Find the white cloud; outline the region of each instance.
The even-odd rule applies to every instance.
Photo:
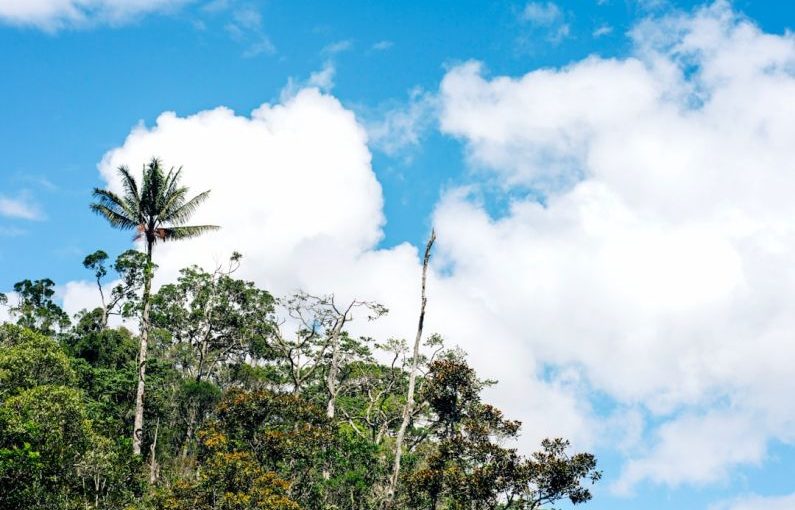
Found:
[[[551,2],[541,3],[543,2],[531,2],[527,4],[522,12],[522,18],[525,20],[537,25],[548,26],[557,23],[563,18],[563,14],[560,9],[555,3]]]
[[[205,12],[212,13],[216,13],[224,11],[230,8],[233,0],[210,0],[210,1],[201,6],[201,10]]]
[[[387,40],[382,40],[377,42],[372,45],[371,49],[377,51],[384,51],[389,49],[393,47],[394,45],[395,44],[391,41]]]
[[[6,304],[0,303],[0,324],[8,322],[12,322],[12,319],[10,311],[10,307],[16,305],[18,298],[17,294],[12,291],[7,291],[2,293],[5,294],[7,300]]]
[[[476,188],[448,192],[433,214],[439,240],[430,281],[427,331],[438,331],[467,350],[481,374],[501,380],[490,396],[512,416],[525,421],[524,447],[545,435],[566,435],[581,445],[599,445],[627,453],[628,461],[616,488],[625,491],[646,480],[669,485],[716,482],[738,465],[763,463],[769,440],[794,442],[795,406],[791,402],[794,317],[789,308],[795,282],[791,261],[795,255],[794,201],[795,175],[788,171],[795,125],[793,108],[795,44],[790,36],[767,36],[721,3],[692,15],[676,15],[641,24],[634,33],[634,56],[624,59],[590,58],[561,69],[538,70],[519,78],[484,78],[482,66],[471,62],[449,70],[440,89],[442,130],[463,140],[472,165],[512,193],[542,189],[546,203],[516,197],[499,219],[488,214]],[[285,94],[282,104],[266,105],[244,117],[220,107],[185,118],[163,113],[154,127],[134,129],[122,146],[107,154],[99,169],[111,186],[119,187],[114,168],[122,163],[137,168],[153,155],[184,168],[185,182],[196,192],[212,187],[212,196],[195,221],[221,223],[223,230],[196,240],[157,247],[160,281],[174,278],[177,269],[193,262],[210,267],[236,249],[246,255],[242,275],[281,295],[297,288],[379,300],[391,309],[389,317],[366,327],[371,335],[412,337],[416,318],[419,267],[417,248],[406,244],[378,250],[384,219],[380,186],[371,167],[366,130],[337,100],[310,87]],[[594,390],[616,401],[617,413],[596,418],[587,398]],[[626,421],[620,434],[608,428]]]
[[[357,252],[374,245],[380,238],[382,221],[380,187],[370,168],[370,155],[366,147],[366,135],[353,116],[334,99],[310,88],[302,90],[282,104],[261,106],[248,117],[238,116],[228,109],[218,108],[181,119],[172,113],[162,113],[153,129],[137,128],[129,136],[123,146],[108,153],[100,165],[101,173],[112,186],[119,186],[115,168],[123,163],[136,168],[156,154],[168,164],[184,165],[185,181],[196,191],[213,189],[211,198],[199,213],[196,222],[218,222],[224,226],[220,232],[198,240],[159,247],[159,262],[164,273],[174,275],[187,256],[208,263],[224,259],[232,249],[240,249],[253,263],[274,269],[275,263],[291,265],[284,257],[298,250],[309,250],[329,244]],[[274,277],[291,278],[288,271],[274,271]]]
[[[679,485],[685,482],[689,483],[704,484],[720,481],[726,477],[730,469],[740,464],[760,464],[765,454],[765,435],[747,415],[725,412],[711,413],[703,416],[687,415],[664,424],[656,433],[658,443],[649,456],[628,463],[614,489],[620,493],[628,493],[637,482],[647,479],[670,485]]]
[[[282,99],[291,95],[295,94],[303,88],[316,88],[325,93],[329,92],[333,89],[335,84],[336,68],[335,58],[337,54],[350,50],[354,46],[351,40],[343,40],[327,45],[319,52],[327,57],[320,69],[311,73],[308,79],[304,80],[297,80],[291,77],[287,85],[282,92]]]
[[[556,3],[549,2],[529,2],[521,12],[521,19],[538,29],[543,29],[546,33],[546,40],[554,44],[557,44],[570,35],[571,27],[566,21],[566,16]]]
[[[324,47],[321,52],[322,54],[331,56],[347,51],[351,50],[353,47],[353,41],[349,40],[342,40],[330,44]]]
[[[635,0],[635,3],[642,9],[649,11],[659,11],[672,6],[670,0]]]
[[[728,501],[711,506],[709,510],[792,510],[795,506],[795,494],[780,496],[766,496],[750,495],[730,501]]]
[[[232,14],[232,18],[237,25],[245,29],[254,30],[260,29],[262,26],[262,15],[257,9],[252,6],[247,6],[235,10]]]
[[[609,35],[613,32],[613,27],[607,24],[602,24],[595,29],[592,34],[593,38],[597,38]]]
[[[69,27],[84,27],[99,24],[117,25],[126,23],[146,14],[168,11],[178,8],[193,0],[0,0],[0,20],[11,24],[32,26],[51,31]]]
[[[101,306],[101,300],[95,282],[89,281],[72,281],[57,289],[57,295],[62,301],[64,305],[64,311],[71,317],[82,310],[92,310]],[[105,287],[109,289],[119,282],[114,281],[106,284]]]
[[[229,35],[235,42],[245,45],[245,49],[242,55],[245,58],[253,58],[263,54],[269,55],[273,55],[277,53],[276,47],[265,32],[263,26],[262,14],[259,10],[252,6],[245,6],[232,11],[231,20],[223,27]],[[218,9],[224,9],[228,6],[223,6]]]
[[[62,301],[64,310],[72,319],[79,312],[83,310],[89,311],[102,306],[98,289],[94,281],[72,281],[56,288],[56,297]],[[133,331],[138,331],[138,320],[134,318],[128,320],[124,320],[118,315],[114,314],[109,317],[109,326],[114,327],[123,326]],[[103,288],[107,296],[108,291],[121,282],[120,280],[103,281]]]
[[[236,249],[245,255],[240,275],[281,296],[301,288],[316,293],[335,292],[341,300],[354,297],[378,300],[391,310],[387,317],[373,323],[354,321],[357,331],[379,338],[398,337],[413,338],[419,298],[419,265],[417,248],[405,243],[390,249],[377,249],[384,221],[381,188],[370,165],[367,134],[351,112],[342,107],[337,100],[312,88],[303,88],[285,96],[282,104],[264,105],[246,117],[221,107],[184,118],[164,112],[152,128],[138,127],[132,131],[123,145],[107,154],[100,165],[100,173],[112,188],[120,189],[115,169],[125,163],[135,170],[155,154],[168,165],[183,165],[184,182],[195,192],[212,189],[211,197],[198,213],[194,223],[215,223],[223,226],[220,231],[195,240],[157,246],[158,282],[173,280],[179,268],[195,263],[212,268]],[[429,285],[428,332],[438,331],[473,354],[472,359],[486,377],[499,378],[501,383],[493,395],[510,416],[526,420],[525,446],[551,434],[564,434],[581,442],[589,440],[587,404],[578,392],[582,389],[560,377],[548,383],[535,380],[533,355],[501,328],[499,310],[483,309],[480,296],[454,279],[442,278],[434,270]],[[73,312],[95,301],[89,282],[66,285],[65,307]],[[527,360],[506,367],[505,359]],[[462,311],[470,318],[462,321]]]
[[[395,155],[402,151],[418,147],[423,137],[435,124],[437,116],[438,104],[436,95],[427,92],[421,89],[415,89],[410,92],[408,101],[396,107],[388,109],[376,120],[368,124],[367,129],[371,144],[388,155]]]
[[[28,194],[23,192],[14,197],[0,195],[0,216],[28,220],[41,220],[44,216],[39,206],[32,200]]]
[[[315,87],[323,91],[330,91],[334,85],[334,79],[336,72],[336,67],[332,61],[326,61],[321,69],[311,73],[307,83],[308,87]]]
[[[253,58],[263,54],[268,55],[273,55],[277,53],[277,49],[270,39],[266,35],[261,35],[258,40],[250,44],[245,50],[242,55],[245,58]]]
[[[793,152],[791,141],[795,135],[795,107],[790,99],[795,92],[795,38],[766,34],[721,1],[690,14],[673,14],[641,23],[633,32],[634,56],[622,59],[589,58],[560,69],[542,69],[517,77],[485,77],[482,64],[471,62],[450,69],[441,84],[442,130],[463,140],[473,168],[516,196],[524,190],[545,195],[543,206],[532,199],[513,199],[505,215],[494,219],[472,195],[452,193],[436,210],[441,249],[456,283],[494,312],[502,336],[525,347],[539,363],[580,368],[588,384],[623,405],[643,407],[652,417],[647,433],[658,440],[646,449],[634,448],[617,488],[627,491],[643,480],[670,485],[717,482],[737,466],[763,462],[768,441],[794,442],[795,407],[789,397],[795,388],[790,372],[795,350],[791,337],[795,320],[788,307],[795,285],[791,261],[795,253]]]

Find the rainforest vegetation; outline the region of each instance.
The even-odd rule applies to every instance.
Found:
[[[130,250],[113,257],[101,250],[85,255],[84,266],[96,284],[99,307],[68,316],[55,299],[55,282],[46,278],[21,280],[0,301],[12,320],[0,326],[0,508],[9,509],[297,510],[302,509],[537,509],[583,503],[591,499],[590,486],[601,477],[593,454],[572,452],[566,439],[543,440],[534,454],[522,455],[514,446],[522,425],[483,400],[483,390],[496,382],[479,379],[463,351],[448,347],[441,336],[422,331],[425,313],[432,313],[432,301],[427,301],[425,276],[434,243],[433,233],[425,247],[415,339],[361,338],[348,332],[353,321],[377,320],[389,310],[364,298],[342,302],[332,294],[276,296],[235,274],[245,259],[231,248],[229,261],[214,268],[186,267],[174,281],[160,281],[154,289],[158,244],[198,236],[220,227],[188,223],[210,191],[191,196],[178,170],[166,170],[153,159],[137,179],[126,167],[118,170],[124,193],[96,188],[91,209],[115,228],[135,233],[143,250]]]

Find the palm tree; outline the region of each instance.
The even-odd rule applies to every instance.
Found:
[[[142,442],[145,378],[149,329],[149,314],[151,283],[153,271],[152,256],[153,247],[158,242],[174,241],[195,237],[220,227],[212,225],[189,226],[185,224],[198,207],[209,196],[209,189],[188,200],[188,188],[180,185],[181,169],[171,169],[165,175],[158,159],[154,158],[143,168],[143,181],[140,187],[125,165],[118,168],[124,191],[122,197],[109,190],[94,188],[93,195],[97,201],[90,206],[91,210],[107,219],[114,228],[137,231],[135,239],[145,241],[147,260],[142,299],[141,330],[138,363],[138,378],[133,435],[133,455],[140,455]]]

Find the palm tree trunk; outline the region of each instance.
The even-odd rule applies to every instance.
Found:
[[[138,362],[138,380],[136,396],[133,437],[133,453],[136,457],[141,455],[141,446],[143,438],[143,423],[145,380],[149,327],[149,316],[151,285],[153,269],[152,266],[152,253],[153,241],[147,239],[147,264],[145,270],[142,303],[141,329]]]
[[[388,509],[392,507],[397,486],[400,471],[402,451],[402,446],[407,428],[414,408],[414,397],[419,357],[419,350],[425,318],[425,310],[427,301],[426,294],[426,287],[427,271],[432,247],[435,240],[435,231],[432,230],[430,237],[427,243],[424,255],[421,284],[421,305],[417,331],[414,344],[412,360],[410,370],[406,404],[403,409],[402,420],[396,439],[395,448],[395,455],[392,475],[390,479],[384,508]]]

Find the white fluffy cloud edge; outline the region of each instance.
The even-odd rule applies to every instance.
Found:
[[[672,13],[640,23],[632,33],[633,53],[622,60],[591,57],[560,69],[539,69],[520,77],[487,77],[482,63],[470,62],[448,69],[437,96],[439,129],[461,140],[473,170],[511,190],[542,189],[546,202],[517,198],[503,217],[491,217],[469,188],[449,191],[438,203],[432,220],[439,237],[430,280],[427,329],[466,349],[480,374],[501,381],[489,396],[511,416],[524,421],[522,448],[530,451],[546,435],[570,437],[576,445],[615,453],[624,459],[621,472],[611,477],[614,492],[630,494],[641,482],[672,486],[726,482],[740,467],[765,464],[770,442],[795,443],[795,380],[791,376],[795,316],[788,305],[795,292],[795,243],[792,154],[795,131],[795,41],[791,35],[767,35],[723,1],[690,13]],[[407,244],[379,249],[384,221],[382,191],[372,166],[367,133],[355,115],[330,94],[304,87],[275,105],[266,104],[245,117],[221,107],[184,118],[164,112],[153,127],[138,127],[98,165],[110,187],[119,188],[115,168],[123,163],[137,169],[154,154],[169,164],[184,165],[184,180],[194,191],[213,190],[195,221],[221,224],[223,230],[199,239],[157,247],[160,281],[174,279],[179,268],[192,264],[212,267],[236,249],[245,255],[242,275],[281,296],[297,289],[378,300],[391,310],[386,319],[354,322],[362,334],[411,338],[416,322],[420,265],[417,247]],[[71,313],[95,303],[92,283],[71,282],[64,287],[64,304]],[[594,405],[593,395],[607,396],[610,406]]]
[[[17,25],[30,26],[49,31],[54,31],[66,28],[75,28],[91,26],[99,24],[119,25],[127,23],[143,15],[173,10],[193,1],[191,0],[0,0],[0,21]]]

